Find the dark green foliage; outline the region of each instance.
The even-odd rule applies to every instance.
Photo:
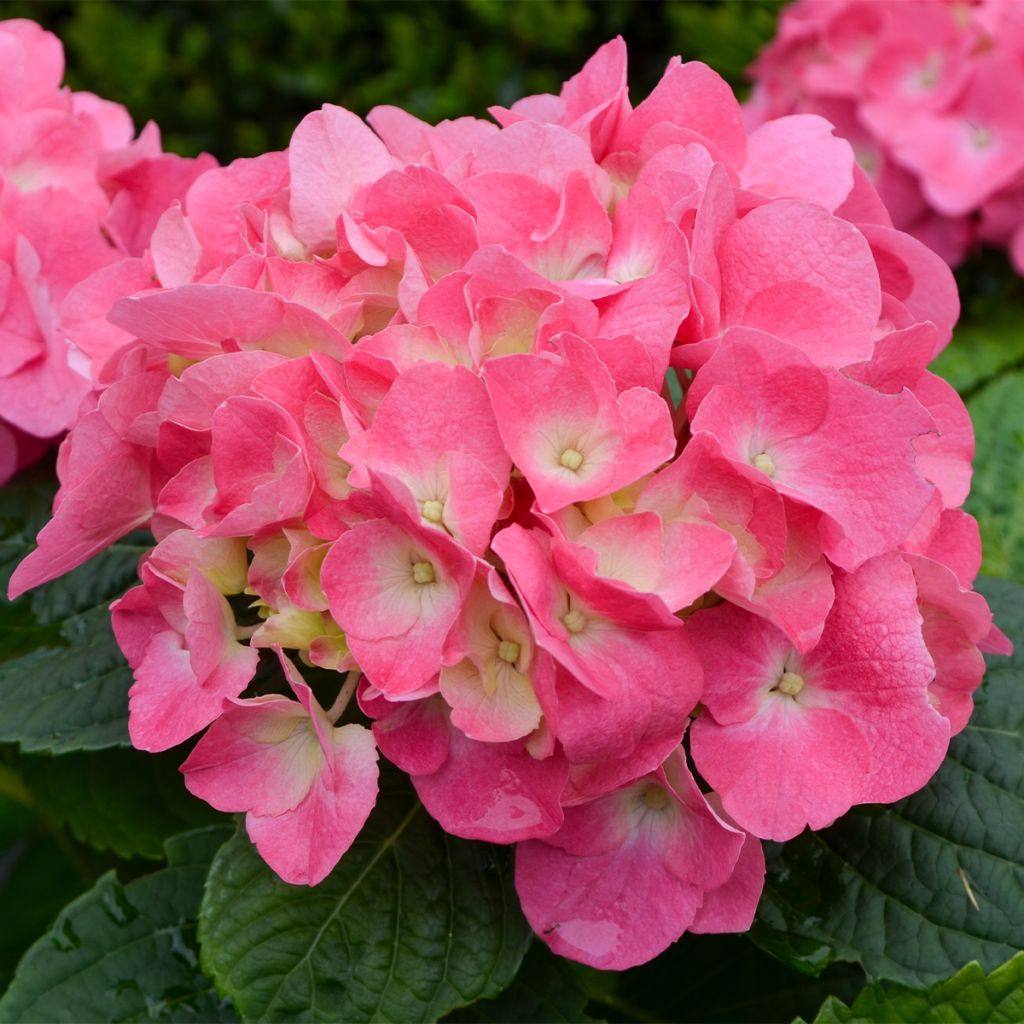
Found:
[[[57,752],[80,749],[90,750],[127,743],[127,695],[131,682],[131,672],[117,648],[109,624],[106,602],[86,614],[70,617],[47,641],[47,646],[0,665],[0,740],[18,742],[25,751],[46,750]]]
[[[1024,495],[1024,418],[1020,415],[1024,404],[1024,370],[1016,369],[1003,374],[977,391],[967,404],[975,427],[978,449],[983,455],[976,464],[971,493],[965,508],[979,519],[984,551],[984,571],[996,575],[1024,581],[1024,516],[1021,512]],[[1019,326],[1014,341],[1024,350],[1024,337]]]
[[[0,990],[6,988],[19,957],[50,922],[64,904],[88,886],[58,838],[48,832],[19,777],[5,764],[0,763],[0,923]]]
[[[967,399],[1008,369],[1024,365],[1024,280],[1010,270],[1004,253],[988,250],[968,262],[957,274],[963,308],[961,319],[955,328],[954,341],[938,357],[930,369],[946,378]],[[988,460],[985,448],[979,448],[978,454],[981,460]]]
[[[432,1021],[456,1007],[498,994],[515,977],[530,937],[512,886],[510,850],[452,838],[432,821],[398,773],[386,771],[376,811],[333,873],[314,889],[283,884],[266,865],[241,831],[214,858],[200,917],[202,963],[246,1020],[348,1022],[379,1020]]]
[[[23,750],[59,752],[97,749],[127,743],[127,694],[132,675],[117,646],[110,625],[109,604],[135,581],[137,561],[147,547],[144,536],[134,535],[119,542],[64,578],[58,579],[11,603],[0,602],[0,741],[19,743]],[[41,466],[0,491],[0,586],[5,592],[11,571],[32,548],[36,530],[46,520],[55,486]]]
[[[222,828],[208,828],[176,837],[167,843],[168,866],[122,886],[112,874],[104,875],[92,889],[65,907],[50,930],[32,946],[19,966],[13,983],[0,1001],[0,1022],[52,1021],[56,1022],[99,1021],[234,1021],[231,1005],[214,992],[212,982],[199,971],[195,937],[195,920],[210,858],[230,832]]]
[[[445,1020],[483,1024],[513,1024],[517,1022],[544,1022],[548,1024],[587,1024],[595,1019],[587,1014],[586,1008],[590,999],[584,978],[586,969],[555,955],[539,941],[533,941],[513,982],[494,999],[485,999],[450,1014]]]
[[[707,60],[736,85],[756,51],[773,33],[778,0],[726,0],[720,3],[665,4],[648,0],[453,0],[447,3],[290,0],[239,0],[229,3],[161,2],[154,0],[33,3],[5,3],[2,14],[32,17],[59,34],[67,47],[70,83],[127,105],[140,124],[149,117],[161,124],[168,149],[190,155],[206,149],[224,160],[283,147],[299,119],[328,100],[364,114],[376,104],[397,104],[430,121],[470,114],[482,116],[491,103],[509,104],[527,93],[556,91],[597,47],[620,32],[630,45],[632,88],[641,97],[654,85],[670,55]]]
[[[125,859],[136,856],[154,860],[164,859],[163,841],[183,829],[222,821],[225,817],[189,794],[177,769],[189,751],[181,748],[157,755],[122,748],[90,753],[73,753],[60,756],[24,756],[18,760],[18,769],[35,802],[53,824],[68,827],[77,840],[100,850],[108,849]]]
[[[924,990],[878,982],[866,988],[849,1007],[833,996],[827,1000],[814,1020],[814,1024],[870,1024],[878,1022],[889,1024],[946,1024],[953,1021],[980,1024],[1000,1022],[1015,1024],[1024,1019],[1024,951],[987,975],[978,963],[971,963],[951,978]]]
[[[609,973],[603,976],[607,991],[592,985],[595,1008],[610,1021],[632,1021],[647,1013],[660,1020],[701,1024],[752,1022],[789,1022],[798,1014],[813,1014],[826,994],[838,994],[851,999],[864,985],[864,973],[856,964],[834,964],[813,980],[758,948],[746,936],[686,934],[663,954],[648,963],[616,975]]]

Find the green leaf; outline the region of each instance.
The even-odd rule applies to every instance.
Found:
[[[200,918],[202,964],[247,1020],[350,1022],[377,1020],[432,1021],[454,1008],[497,994],[511,981],[522,960],[530,935],[512,888],[510,850],[451,838],[429,817],[402,778],[385,771],[378,804],[362,832],[333,873],[316,888],[294,887],[279,881],[241,831],[217,854],[211,870]]]
[[[63,754],[57,757],[33,755],[20,757],[18,769],[35,802],[52,822],[69,828],[78,840],[101,850],[108,849],[125,858],[136,856],[162,861],[164,840],[185,829],[225,821],[225,817],[188,793],[178,768],[188,751],[180,748],[157,755],[139,752],[127,747],[95,752]]]
[[[983,249],[959,268],[956,275],[963,306],[961,318],[955,329],[953,341],[930,366],[932,370],[945,378],[966,398],[1010,368],[1020,368],[1024,362],[1024,349],[1020,327],[1024,311],[1024,281],[1011,269],[1005,251]]]
[[[54,581],[13,602],[0,601],[0,660],[0,693],[0,742],[16,742],[26,751],[64,752],[127,745],[127,693],[132,681],[131,671],[118,648],[110,626],[109,604],[135,581],[138,558],[149,548],[145,534],[135,534],[117,543],[65,577]],[[32,549],[35,533],[46,519],[54,483],[31,472],[0,491],[0,584],[4,591],[15,566]]]
[[[587,1024],[595,1019],[585,1012],[590,997],[579,979],[584,968],[554,954],[541,942],[533,941],[512,984],[495,998],[482,1000],[448,1015],[444,1020],[485,1024]]]
[[[1024,931],[1024,588],[1007,581],[983,580],[979,587],[993,606],[998,624],[1018,643],[1013,658],[990,658],[986,681],[976,695],[976,709],[966,729],[951,741],[949,754],[933,780],[918,793],[891,806],[867,806],[853,810],[827,831],[804,834],[784,845],[766,844],[770,872],[753,934],[756,940],[800,969],[815,971],[831,958],[860,961],[870,976],[919,986],[938,982],[974,959],[991,970],[1018,951]],[[809,963],[807,952],[817,949],[817,956]]]
[[[985,387],[969,400],[968,407],[975,427],[977,454],[971,493],[964,508],[979,519],[984,551],[983,571],[990,575],[1012,578],[1024,583],[1024,517],[1020,512],[1024,499],[1024,418],[1019,414],[1024,402],[1024,371],[1015,369]]]
[[[32,548],[36,534],[47,519],[56,483],[51,465],[44,467],[40,466],[22,474],[0,489],[0,583],[4,596],[11,575],[19,562]],[[45,631],[41,631],[32,609],[31,600],[25,597],[12,604],[0,596],[0,658],[9,658],[32,649],[45,642]]]
[[[0,992],[5,988],[19,959],[32,942],[48,927],[62,907],[86,888],[88,883],[82,879],[57,837],[33,831],[16,840],[0,852],[0,944]]]
[[[987,975],[978,963],[972,962],[952,977],[927,989],[914,989],[894,984],[876,983],[864,989],[850,1007],[835,997],[825,1001],[813,1024],[871,1024],[878,1021],[912,1024],[945,1024],[952,1021],[968,1021],[974,1024],[1001,1022],[1016,1024],[1024,1019],[1024,951]]]
[[[0,664],[0,741],[18,743],[23,750],[59,752],[96,749],[127,744],[127,694],[132,682],[132,673],[118,649],[111,630],[109,612],[105,604],[85,614],[70,617],[55,632],[50,643],[64,641],[64,646],[48,646]]]
[[[984,315],[975,315],[961,322],[955,330],[953,342],[943,351],[930,368],[949,382],[961,393],[969,395],[1008,369],[1019,366],[1024,353],[1021,335],[1021,322],[1024,315],[1024,307],[1018,304],[1001,303],[985,310]]]
[[[205,874],[215,850],[230,834],[226,828],[213,827],[179,835],[166,843],[168,867],[122,886],[111,872],[103,876],[93,888],[66,906],[48,932],[31,947],[19,965],[13,982],[0,1002],[0,1022],[155,1021],[234,1021],[232,1006],[213,991],[213,983],[200,972],[194,934]]]

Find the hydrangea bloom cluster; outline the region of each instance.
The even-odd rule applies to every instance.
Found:
[[[747,114],[751,124],[794,113],[812,113],[827,117],[854,146],[861,165],[867,169],[899,228],[923,240],[955,266],[980,241],[1008,248],[1017,272],[1024,274],[1024,121],[1021,98],[1024,94],[1024,6],[1014,0],[978,0],[954,4],[941,0],[797,0],[782,13],[778,35],[750,69],[757,83]]]
[[[134,669],[129,728],[136,747],[158,752],[203,733],[182,767],[188,788],[224,811],[245,812],[249,836],[283,880],[317,884],[356,837],[376,799],[379,752],[410,775],[426,809],[453,835],[516,845],[516,884],[529,922],[556,952],[608,969],[649,960],[682,934],[749,928],[765,874],[760,842],[824,826],[858,802],[895,800],[925,784],[966,719],[983,670],[980,650],[1006,647],[983,599],[970,589],[980,558],[977,524],[959,508],[970,486],[971,425],[957,394],[925,367],[949,339],[959,308],[949,268],[921,243],[896,230],[848,145],[817,115],[786,116],[748,134],[733,92],[708,66],[672,60],[654,92],[634,108],[628,99],[624,43],[603,46],[563,90],[492,110],[496,122],[466,118],[431,126],[392,106],[360,118],[331,104],[303,119],[286,150],[207,171],[160,218],[147,253],[107,267],[84,285],[77,343],[99,382],[90,408],[61,447],[56,512],[11,583],[14,594],[62,574],[136,527],[149,526],[159,541],[140,565],[141,583],[113,606],[115,634]],[[286,693],[252,689],[259,660],[283,667]],[[338,673],[337,696],[318,703],[309,668]],[[354,695],[369,727],[344,711]]]
[[[84,366],[70,363],[66,335],[77,315],[76,285],[89,275],[128,256],[143,256],[160,212],[174,199],[181,198],[194,179],[215,164],[212,158],[186,159],[162,152],[159,131],[151,122],[136,139],[130,115],[122,106],[88,93],[61,88],[65,60],[60,40],[30,20],[0,21],[0,410],[0,483],[7,481],[19,467],[34,459],[71,425],[90,386]]]

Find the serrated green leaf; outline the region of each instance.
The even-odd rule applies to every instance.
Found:
[[[168,867],[123,885],[109,872],[94,887],[64,908],[51,928],[27,952],[18,967],[11,986],[0,1001],[0,1023],[28,1022],[231,1021],[236,1019],[229,1003],[214,992],[213,983],[200,972],[194,936],[196,919],[206,873],[215,851],[231,832],[216,826],[176,836],[166,844]]]
[[[178,767],[188,754],[182,748],[155,755],[126,748],[115,748],[103,751],[65,754],[55,757],[43,755],[24,755],[17,764],[22,779],[31,791],[36,804],[52,822],[69,828],[77,840],[101,850],[108,849],[125,858],[135,856],[162,861],[165,840],[186,829],[230,820],[187,792]]]
[[[0,742],[17,742],[23,750],[61,752],[127,745],[127,691],[132,681],[131,671],[118,648],[110,626],[109,604],[135,581],[138,558],[148,549],[144,534],[135,534],[117,543],[71,573],[11,602],[0,599],[0,661]],[[54,483],[31,472],[0,491],[0,587],[5,592],[11,571],[32,548],[36,530],[46,521]]]
[[[217,854],[211,870],[199,922],[203,967],[233,999],[245,1020],[294,1021],[433,1021],[454,1008],[497,994],[513,979],[531,935],[520,913],[511,881],[510,850],[448,837],[429,817],[402,778],[386,770],[378,804],[362,832],[333,873],[316,888],[294,887],[281,882],[267,867],[242,831]]]
[[[989,658],[987,679],[976,695],[976,709],[966,729],[952,740],[949,754],[934,779],[918,793],[893,805],[856,808],[825,832],[806,833],[784,845],[766,844],[769,873],[753,936],[772,952],[807,970],[806,959],[788,956],[791,939],[825,949],[818,966],[832,958],[861,961],[870,977],[891,979],[910,985],[929,985],[949,976],[972,959],[991,970],[1018,951],[1024,931],[1024,588],[1008,581],[982,580],[978,588],[988,597],[1001,627],[1018,643],[1013,658]]]
[[[60,753],[75,750],[91,750],[127,744],[128,691],[133,675],[117,646],[110,627],[109,612],[105,604],[85,614],[72,616],[60,627],[59,638],[69,640],[66,646],[48,646],[0,664],[0,741],[18,743],[22,750]]]
[[[1005,374],[982,389],[968,401],[968,406],[975,428],[977,453],[971,493],[964,508],[979,519],[984,551],[983,572],[1024,582],[1024,516],[1020,513],[1024,500],[1024,418],[1020,415],[1024,404],[1024,371],[1016,370]],[[1024,348],[1024,332],[1020,344]]]
[[[588,991],[579,982],[578,966],[554,954],[539,941],[533,941],[513,982],[494,999],[484,999],[448,1015],[444,1020],[474,1024],[588,1024],[595,1019],[585,1012],[589,999]]]
[[[142,531],[136,531],[105,549],[80,568],[30,592],[29,596],[34,614],[42,627],[61,626],[74,616],[80,615],[98,607],[108,607],[113,599],[138,582],[137,565],[141,556],[152,548],[152,536]],[[74,640],[73,634],[66,639]]]
[[[987,975],[977,962],[970,963],[951,978],[926,989],[915,989],[900,985],[877,982],[864,989],[849,1007],[834,996],[826,1001],[812,1024],[905,1024],[949,1024],[954,1021],[975,1024],[1016,1024],[1024,1020],[1024,951]]]

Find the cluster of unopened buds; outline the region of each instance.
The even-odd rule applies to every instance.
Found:
[[[899,227],[924,240],[955,266],[979,241],[1007,248],[1018,273],[1024,273],[1024,6],[1018,0],[797,0],[782,12],[778,34],[751,69],[757,84],[748,111],[748,124],[795,113],[813,113],[827,117],[852,144]]]
[[[760,842],[826,826],[856,803],[896,800],[926,783],[969,716],[985,649],[1006,649],[983,598],[970,590],[981,557],[976,523],[960,509],[968,490],[974,441],[957,393],[925,367],[950,338],[959,303],[947,264],[895,228],[848,145],[818,116],[783,117],[748,134],[732,90],[704,64],[672,61],[652,94],[634,108],[627,97],[625,44],[612,40],[561,91],[491,110],[496,122],[466,118],[431,126],[392,106],[359,117],[330,104],[301,121],[288,149],[204,172],[161,216],[147,251],[105,268],[80,287],[74,341],[97,381],[86,411],[61,448],[55,515],[12,580],[14,594],[63,574],[139,526],[159,541],[140,565],[141,584],[113,605],[114,630],[133,668],[129,732],[136,747],[159,752],[203,734],[181,767],[189,789],[223,811],[245,812],[249,837],[286,882],[316,885],[346,852],[376,802],[379,752],[410,776],[424,806],[452,835],[516,845],[516,883],[528,921],[556,952],[608,969],[644,962],[687,931],[742,931],[750,925],[765,875]]]
[[[183,196],[193,181],[216,162],[209,156],[191,160],[162,152],[158,128],[150,122],[137,138],[126,108],[88,93],[60,87],[65,61],[60,41],[30,20],[0,21],[0,484],[41,454],[72,425],[89,387],[88,370],[70,361],[65,322],[75,318],[74,286],[87,276],[126,257],[144,253],[159,217],[170,201]]]

